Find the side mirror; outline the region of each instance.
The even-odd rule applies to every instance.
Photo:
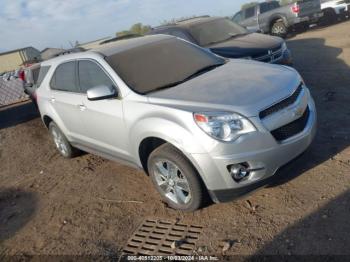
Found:
[[[87,96],[88,100],[93,101],[101,100],[110,98],[114,98],[118,95],[116,90],[113,86],[109,87],[109,86],[102,85],[100,86],[94,87],[88,90],[87,92]]]

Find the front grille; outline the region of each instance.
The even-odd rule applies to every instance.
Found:
[[[255,60],[263,62],[272,63],[277,62],[275,61],[280,60],[283,55],[282,48],[282,46],[278,46],[272,49],[267,52],[261,53],[254,56],[252,58]]]
[[[260,112],[259,115],[260,119],[262,119],[287,107],[295,103],[299,96],[303,88],[301,83],[293,94],[287,98],[268,108]]]
[[[290,123],[275,130],[271,131],[272,136],[278,141],[282,141],[296,135],[304,130],[307,124],[309,118],[310,112],[309,108],[307,107],[302,117]]]

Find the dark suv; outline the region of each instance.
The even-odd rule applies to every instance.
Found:
[[[284,40],[278,37],[270,36],[257,33],[251,33],[243,27],[226,18],[203,16],[175,22],[176,23],[154,28],[149,34],[166,34],[178,37],[208,49],[214,53],[227,58],[242,58],[255,60],[263,62],[291,65],[292,61],[291,54]]]

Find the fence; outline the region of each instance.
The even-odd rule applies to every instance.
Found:
[[[0,79],[0,107],[23,101],[28,99],[28,96],[24,93],[23,84],[21,80],[16,79],[8,81],[6,81],[1,78]]]

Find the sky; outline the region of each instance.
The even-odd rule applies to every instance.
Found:
[[[40,50],[48,47],[67,48],[77,40],[81,43],[109,36],[114,36],[116,32],[129,29],[131,25],[139,22],[153,26],[158,26],[161,22],[175,18],[186,17],[196,15],[211,15],[226,16],[233,15],[240,7],[244,3],[249,0],[0,0],[0,52],[7,51],[28,46],[32,46]]]

